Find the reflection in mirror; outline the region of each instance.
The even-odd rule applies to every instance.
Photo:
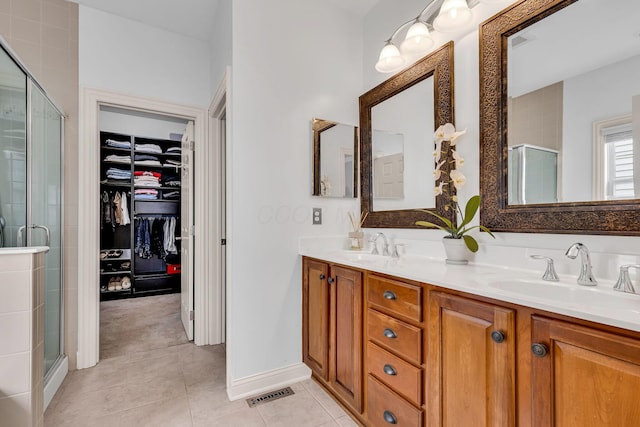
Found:
[[[638,143],[640,139],[640,36],[637,18],[640,14],[640,2],[633,0],[520,0],[480,25],[480,121],[481,141],[480,162],[481,224],[495,231],[631,235],[640,235],[640,168]]]
[[[418,209],[430,209],[445,217],[449,215],[440,199],[436,200],[434,194],[434,180],[433,135],[436,128],[444,123],[453,122],[453,42],[449,42],[401,72],[360,96],[360,128],[361,210],[369,213],[364,223],[365,228],[377,227],[418,228],[414,223],[424,216]],[[441,169],[445,175],[449,173],[451,162],[446,162]]]
[[[509,159],[508,175],[509,185],[508,205],[538,203],[579,202],[640,198],[640,148],[640,44],[638,18],[640,14],[640,2],[627,0],[580,0],[508,37],[508,104],[507,108]],[[616,23],[602,29],[602,22]],[[517,188],[510,187],[517,182]]]
[[[357,127],[321,119],[313,118],[312,124],[314,155],[313,195],[325,197],[346,198],[356,197],[357,169],[355,165],[358,137]]]
[[[432,190],[433,184],[432,172],[434,168],[432,138],[434,131],[434,96],[433,77],[430,77],[375,106],[371,110],[372,134],[373,176],[373,211],[385,211],[435,207],[435,197]]]

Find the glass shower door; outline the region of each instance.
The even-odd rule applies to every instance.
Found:
[[[45,258],[45,340],[44,344],[45,362],[45,378],[62,353],[62,256],[62,170],[62,153],[63,119],[59,112],[37,86],[29,80],[30,103],[29,112],[30,136],[28,144],[29,155],[28,160],[29,179],[28,186],[29,205],[28,210],[29,217],[27,237],[27,245],[32,246],[48,245],[50,249]]]
[[[13,247],[20,246],[17,241],[17,233],[19,228],[27,223],[27,186],[26,182],[27,170],[27,140],[26,136],[27,122],[27,76],[4,51],[0,50],[0,198],[0,247]]]

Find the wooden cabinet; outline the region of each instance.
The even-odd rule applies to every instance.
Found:
[[[362,410],[362,344],[362,273],[359,271],[311,259],[305,258],[303,262],[303,360],[312,370],[314,376],[345,404],[351,407],[359,414]]]
[[[640,427],[638,395],[640,388],[640,333],[620,329],[530,308],[371,272],[365,272],[304,257],[303,266],[303,358],[315,377],[365,426],[386,426],[390,424],[421,427],[463,426],[584,427]]]
[[[537,316],[533,316],[532,327],[532,403],[532,426],[583,427],[616,427],[640,425],[640,409],[638,394],[640,387],[640,341],[616,334],[557,320]]]
[[[515,342],[515,310],[508,309],[441,292],[432,292],[429,297],[427,381],[428,391],[427,426],[515,426]]]
[[[405,426],[422,426],[424,417],[423,404],[424,399],[423,338],[423,288],[418,285],[381,276],[369,274],[366,281],[367,324],[366,329],[367,351],[366,362],[367,404],[366,413],[368,425],[379,426],[394,424]]]

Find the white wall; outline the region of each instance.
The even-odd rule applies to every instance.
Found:
[[[79,81],[81,87],[92,87],[136,96],[163,100],[195,106],[208,106],[212,95],[212,85],[209,81],[210,77],[210,48],[206,42],[186,37],[91,8],[80,6],[79,11]]]
[[[100,109],[99,116],[100,130],[110,132],[119,133],[141,137],[165,139],[170,139],[170,133],[182,135],[185,131],[187,120],[142,112],[103,106]]]
[[[467,134],[458,140],[457,149],[466,161],[462,170],[467,177],[467,184],[458,194],[463,202],[479,191],[479,41],[477,28],[479,24],[515,1],[505,0],[495,5],[480,4],[474,8],[474,19],[468,33],[454,36],[455,122],[457,129],[467,129]],[[573,242],[580,241],[588,245],[593,255],[594,269],[596,276],[604,271],[614,274],[617,267],[605,266],[597,253],[640,254],[640,238],[634,237],[504,233],[498,233],[495,241],[482,232],[480,236],[481,249],[476,258],[482,262],[492,250],[492,246],[501,245],[540,249],[537,253],[545,253],[543,249],[552,249],[565,250]],[[389,77],[375,71],[374,65],[384,41],[398,25],[416,15],[425,6],[418,1],[399,2],[392,0],[380,0],[379,4],[365,17],[364,50],[363,68],[364,72],[365,91]],[[368,233],[382,231],[392,238],[403,239],[439,240],[444,235],[440,230],[406,230],[396,229],[376,230],[370,229]],[[450,38],[439,34],[435,46],[440,46]],[[580,264],[576,261],[571,261],[574,273],[578,274]]]
[[[229,314],[227,360],[231,381],[301,362],[301,259],[297,254],[299,237],[304,235],[345,234],[349,231],[346,211],[357,209],[357,200],[312,198],[311,194],[312,138],[310,120],[314,117],[345,123],[358,123],[358,96],[362,93],[361,72],[362,27],[359,18],[325,2],[301,2],[297,0],[233,0],[232,120],[231,209],[232,233],[229,237]],[[323,207],[323,226],[311,226],[311,207]]]
[[[564,201],[568,202],[592,200],[593,166],[593,147],[592,126],[595,121],[631,114],[632,110],[632,96],[640,94],[640,81],[637,77],[640,69],[640,55],[632,58],[565,80],[563,98],[563,143],[562,148],[563,160],[562,164]]]
[[[210,83],[214,91],[221,80],[227,66],[231,65],[232,61],[232,0],[219,0],[217,9],[215,15],[215,19],[213,23],[214,35],[210,45],[211,65]]]

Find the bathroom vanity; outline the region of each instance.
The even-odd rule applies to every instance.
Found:
[[[544,282],[534,272],[479,265],[457,266],[447,265],[440,259],[412,256],[399,259],[349,251],[303,251],[303,357],[313,376],[363,425],[439,426],[444,425],[531,426],[626,426],[637,425],[640,415],[635,390],[640,389],[640,296],[615,292],[604,286],[588,288],[566,281],[558,283]]]

